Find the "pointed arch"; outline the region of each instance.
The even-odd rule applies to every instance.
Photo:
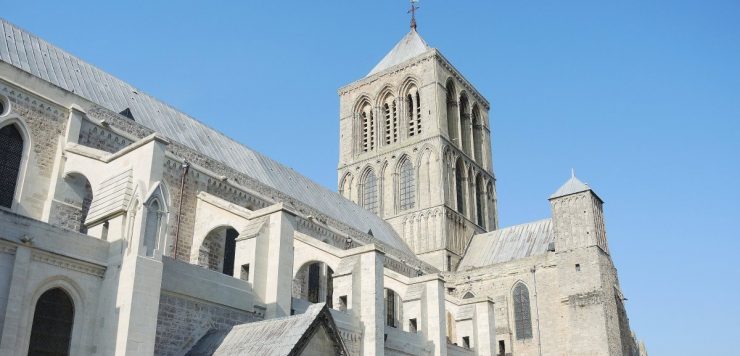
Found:
[[[70,355],[72,336],[75,318],[75,305],[73,299],[67,291],[60,287],[55,287],[44,292],[38,299],[35,306],[29,344],[29,355],[35,355],[39,354],[48,355]]]
[[[532,339],[532,332],[531,309],[529,291],[526,285],[521,281],[516,283],[513,289],[512,296],[514,315],[516,340]]]
[[[398,114],[399,110],[397,101],[390,88],[386,88],[380,93],[378,106],[382,109],[382,135],[383,139],[382,143],[385,145],[390,145],[399,141],[399,123]]]
[[[397,167],[398,185],[397,190],[399,199],[398,204],[401,211],[412,209],[416,206],[416,173],[410,158],[406,155],[403,155],[399,160]]]
[[[146,218],[143,243],[143,250],[145,255],[151,257],[161,254],[163,250],[162,246],[166,246],[166,233],[169,210],[168,208],[169,204],[168,193],[166,188],[163,182],[157,182],[151,189],[144,202],[144,207],[146,211]]]
[[[402,88],[401,94],[404,99],[405,107],[404,114],[405,112],[406,133],[407,137],[412,137],[420,135],[422,132],[422,107],[420,91],[416,80],[410,77],[406,79]]]
[[[353,200],[352,188],[354,181],[354,177],[351,172],[347,172],[340,181],[339,190],[340,195],[344,197],[349,200]]]
[[[475,294],[471,293],[473,292],[467,291],[469,292],[466,292],[464,296],[463,295],[462,299],[470,299],[475,298]]]
[[[485,167],[485,158],[483,157],[485,150],[484,146],[485,144],[483,138],[484,137],[483,130],[483,124],[480,109],[477,103],[473,105],[472,116],[473,144],[473,148],[474,160],[479,163],[480,166]]]
[[[450,77],[447,81],[445,86],[446,90],[446,102],[447,126],[448,136],[453,145],[460,147],[460,133],[458,105],[457,94],[454,82]]]
[[[362,96],[355,107],[355,116],[357,119],[357,133],[355,136],[357,140],[358,144],[357,148],[359,152],[368,152],[374,150],[375,146],[375,114],[369,98]]]
[[[367,167],[364,172],[361,179],[360,190],[361,195],[360,202],[362,207],[376,214],[378,213],[379,200],[377,178],[374,171],[371,167]]]
[[[18,200],[18,194],[23,168],[26,158],[29,145],[28,142],[28,136],[21,123],[14,120],[0,128],[0,206],[7,208],[12,209]]]
[[[465,214],[465,195],[466,195],[464,190],[465,186],[465,166],[461,157],[459,157],[456,162],[454,171],[455,185],[456,209],[460,214]]]
[[[484,185],[482,174],[478,173],[475,180],[476,188],[476,192],[475,196],[477,216],[477,224],[482,227],[486,229],[485,214],[485,209],[486,201]]]
[[[459,109],[460,125],[461,129],[460,133],[461,141],[460,146],[463,151],[467,156],[472,156],[471,151],[471,146],[472,134],[471,129],[470,106],[468,97],[466,92],[462,91],[460,95],[459,104]]]
[[[54,195],[55,200],[66,203],[58,208],[59,209],[74,211],[74,213],[66,214],[56,214],[50,218],[50,223],[75,231],[85,234],[87,233],[86,219],[93,200],[93,192],[91,184],[87,177],[83,174],[78,172],[69,172],[63,175],[61,184],[58,185]]]

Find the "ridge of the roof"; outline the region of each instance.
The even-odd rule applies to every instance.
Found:
[[[0,60],[53,85],[117,113],[128,108],[136,122],[253,178],[257,181],[281,192],[360,232],[373,230],[374,238],[403,253],[414,256],[409,247],[385,220],[286,166],[238,142],[192,117],[134,87],[126,82],[80,59],[0,17]]]
[[[422,54],[429,50],[430,48],[416,30],[412,28],[382,59],[366,76],[367,77],[399,64]]]

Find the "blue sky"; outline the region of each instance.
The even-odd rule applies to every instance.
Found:
[[[549,216],[548,196],[569,177],[571,167],[604,198],[609,242],[625,295],[632,328],[645,340],[651,355],[737,355],[734,344],[740,332],[739,282],[740,215],[740,4],[737,0],[673,1],[455,1],[425,0],[419,13],[419,32],[431,46],[438,48],[490,100],[494,159],[501,223],[506,226]],[[335,190],[338,143],[338,87],[364,76],[409,29],[405,1],[360,1],[179,2],[175,2],[42,1],[3,1],[3,17],[86,60]]]

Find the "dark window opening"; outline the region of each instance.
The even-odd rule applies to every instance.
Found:
[[[14,125],[9,125],[0,129],[0,206],[11,208],[13,202],[22,159],[24,142],[20,133]]]
[[[575,264],[575,267],[576,271],[580,272],[581,271],[581,267],[580,264]]]
[[[452,270],[451,265],[452,264],[451,259],[451,255],[447,255],[447,271],[451,271]]]
[[[464,213],[465,207],[464,201],[463,182],[463,166],[462,161],[458,161],[455,171],[455,175],[456,195],[457,201],[456,208],[459,213]]]
[[[417,333],[418,328],[417,325],[417,319],[415,318],[413,318],[409,320],[409,332],[413,333]]]
[[[505,341],[503,340],[499,340],[498,342],[499,352],[499,356],[505,356],[506,352]]]
[[[386,325],[391,327],[395,327],[396,311],[396,307],[395,292],[389,289],[386,289]]]
[[[54,288],[44,293],[39,299],[36,305],[34,314],[28,355],[61,356],[65,356],[70,354],[70,344],[74,318],[74,305],[70,297],[61,288]]]
[[[326,304],[328,308],[333,308],[333,270],[327,266],[327,273],[326,300]]]
[[[229,228],[226,232],[226,236],[224,248],[223,273],[230,276],[234,276],[234,263],[235,255],[236,239],[239,234],[235,229]]]
[[[339,297],[339,310],[344,311],[346,311],[348,307],[348,303],[347,296],[345,295]]]
[[[250,268],[249,264],[245,264],[241,266],[241,270],[240,279],[245,281],[249,281],[249,268]]]
[[[320,263],[314,263],[309,265],[308,288],[308,293],[307,297],[309,302],[314,303],[319,303],[319,292],[320,270]]]
[[[470,338],[468,336],[464,336],[463,338],[462,336],[462,347],[469,349],[470,349]]]

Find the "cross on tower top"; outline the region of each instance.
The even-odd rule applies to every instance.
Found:
[[[415,30],[417,27],[415,16],[416,10],[418,10],[420,6],[416,6],[419,0],[410,0],[411,6],[410,10],[406,13],[411,13],[411,22],[410,27]]]

